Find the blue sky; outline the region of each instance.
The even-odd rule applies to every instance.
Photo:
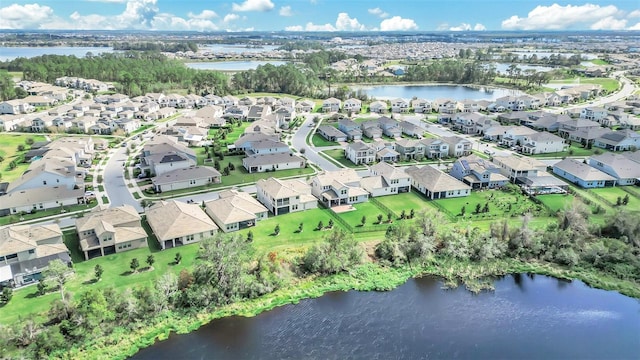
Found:
[[[0,29],[115,29],[221,31],[426,31],[443,30],[447,31],[484,30],[640,30],[640,0],[590,1],[494,0],[400,0],[394,1],[366,0],[238,0],[232,1],[202,0],[0,0]]]

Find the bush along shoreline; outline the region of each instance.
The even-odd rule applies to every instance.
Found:
[[[125,358],[159,340],[165,339],[172,333],[188,333],[215,319],[230,316],[253,316],[276,307],[319,296],[332,291],[388,291],[404,283],[411,277],[434,275],[442,278],[446,288],[463,285],[472,292],[493,290],[493,278],[514,273],[534,273],[564,279],[578,279],[593,287],[616,291],[640,299],[640,226],[634,214],[622,212],[613,214],[601,225],[588,223],[588,209],[576,205],[559,213],[557,222],[552,222],[544,229],[530,229],[526,214],[520,226],[514,227],[506,220],[493,223],[488,231],[481,231],[470,224],[458,223],[447,226],[447,218],[435,211],[418,213],[412,222],[396,222],[390,225],[382,239],[367,250],[349,234],[338,229],[327,232],[324,241],[295,253],[255,253],[250,241],[238,235],[218,234],[202,242],[193,269],[183,269],[178,275],[167,273],[153,284],[124,289],[93,289],[73,295],[63,291],[64,283],[60,283],[61,297],[53,302],[48,313],[25,317],[11,326],[0,326],[0,357],[93,359],[98,358]]]

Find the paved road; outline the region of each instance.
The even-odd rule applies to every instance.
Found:
[[[308,146],[306,143],[306,138],[310,132],[314,130],[316,126],[310,126],[313,122],[313,118],[319,114],[307,114],[303,123],[292,136],[292,147],[298,150],[305,149],[304,156],[312,163],[324,170],[336,170],[341,168],[318,154],[319,149],[312,146]]]
[[[109,151],[109,159],[105,166],[103,174],[103,185],[110,202],[109,206],[120,206],[126,204],[133,206],[139,213],[143,210],[139,203],[139,201],[134,198],[125,182],[124,175],[124,164],[127,158],[126,151],[126,147],[117,147],[119,148]]]

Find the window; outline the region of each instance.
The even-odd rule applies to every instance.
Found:
[[[35,253],[35,249],[29,249],[28,252],[30,254],[34,254]]]
[[[43,180],[43,185],[47,185],[47,184],[46,180]]]

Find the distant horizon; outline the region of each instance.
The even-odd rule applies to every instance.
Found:
[[[485,0],[402,0],[391,3],[380,0],[209,0],[34,0],[6,0],[0,8],[0,28],[7,30],[107,30],[223,32],[352,32],[435,31],[448,32],[499,31],[557,31],[620,30],[640,30],[640,5],[637,0],[569,0],[560,4],[553,0]]]

